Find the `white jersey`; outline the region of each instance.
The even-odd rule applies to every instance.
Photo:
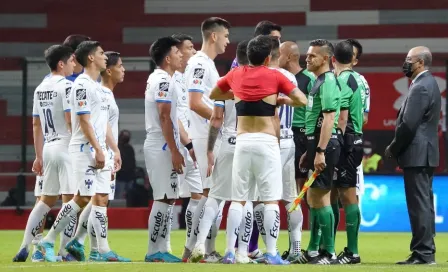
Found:
[[[102,89],[100,84],[92,79],[91,77],[85,74],[82,74],[77,77],[73,84],[72,89],[70,103],[71,101],[72,113],[71,117],[72,123],[72,129],[73,133],[71,138],[70,145],[86,144],[88,141],[80,126],[79,115],[90,114],[90,123],[94,130],[95,136],[101,147],[106,147],[106,138],[108,119],[109,101],[108,103],[109,93]]]
[[[235,104],[234,100],[228,100],[224,101],[215,101],[215,106],[223,107],[224,109],[224,120],[222,130],[222,137],[225,138],[236,137],[237,133],[237,116]]]
[[[368,113],[370,109],[370,88],[367,81],[364,76],[356,72],[355,73],[359,75],[364,85],[366,92],[365,108],[364,112]]]
[[[174,86],[174,78],[171,78],[167,72],[158,68],[149,77],[147,83],[145,95],[145,113],[146,135],[146,141],[156,142],[160,142],[162,150],[166,148],[166,141],[163,135],[157,103],[171,103],[171,108],[170,116],[173,126],[174,138],[178,147],[179,145],[179,132],[177,120],[177,95]]]
[[[174,88],[175,88],[178,100],[177,103],[177,107],[178,111],[177,112],[179,120],[181,121],[183,126],[186,131],[188,131],[190,117],[189,104],[189,100],[185,82],[184,74],[177,71],[176,71],[173,76],[174,81]]]
[[[107,93],[109,97],[108,99],[109,103],[108,117],[108,121],[111,127],[113,137],[115,141],[115,143],[118,143],[118,128],[119,114],[119,110],[113,93],[108,87],[102,86],[102,89],[107,92]]]
[[[198,51],[189,61],[185,73],[185,79],[188,92],[198,92],[203,94],[201,101],[211,109],[213,108],[213,102],[209,97],[211,90],[216,84],[219,78],[219,75],[213,60],[208,57],[205,53]],[[209,126],[209,120],[202,117],[193,111],[190,110],[190,125],[188,133],[191,139],[199,138],[207,138]]]
[[[71,107],[70,107],[69,102],[72,83],[63,76],[56,75],[52,75],[45,78],[42,82],[36,89],[34,93],[33,110],[33,117],[39,117],[44,137],[44,142],[47,143],[57,140],[64,140],[69,141],[71,136],[65,117],[64,112],[70,112]]]
[[[283,147],[282,144],[282,140],[293,139],[292,125],[292,121],[294,113],[294,107],[293,107],[286,105],[282,105],[279,110],[280,124],[280,146]],[[275,69],[282,73],[287,79],[297,87],[298,85],[297,81],[294,75],[288,71],[284,69],[280,68],[273,68]],[[283,94],[279,94],[282,95],[283,97]]]

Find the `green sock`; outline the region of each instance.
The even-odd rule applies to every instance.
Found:
[[[307,250],[310,251],[318,251],[321,238],[320,236],[321,236],[319,224],[318,220],[317,209],[311,208],[310,209],[309,221],[310,223],[310,239],[309,244]]]
[[[358,238],[360,223],[360,212],[358,204],[352,204],[345,207],[346,224],[347,242],[349,251],[353,253],[354,254],[358,254]]]
[[[335,221],[333,212],[331,206],[327,206],[322,208],[317,209],[318,219],[319,224],[322,232],[322,236],[324,248],[325,249],[330,253],[334,254],[335,253],[334,244],[334,229]]]
[[[340,219],[340,213],[339,204],[338,202],[330,204],[333,211],[335,223],[334,226],[334,239],[336,239],[336,235],[338,227],[338,226]]]

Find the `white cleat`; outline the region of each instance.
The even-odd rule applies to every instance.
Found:
[[[236,253],[235,257],[236,263],[243,264],[252,264],[257,262],[254,261],[246,255],[241,254],[237,252]]]
[[[204,258],[199,261],[201,263],[217,263],[221,262],[222,258],[222,256],[217,252],[215,251],[209,254],[206,254]]]
[[[263,252],[259,249],[257,249],[249,253],[249,258],[253,259],[257,259],[263,257]]]
[[[189,259],[189,262],[194,263],[196,263],[203,259],[205,255],[205,245],[203,244],[198,244],[193,250]]]

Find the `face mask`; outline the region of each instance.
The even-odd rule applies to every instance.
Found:
[[[404,61],[406,62],[403,63],[402,70],[406,77],[411,78],[413,74],[414,71],[412,69],[413,64],[417,62],[412,63]]]
[[[372,148],[364,148],[364,154],[369,155],[371,154],[372,150]]]

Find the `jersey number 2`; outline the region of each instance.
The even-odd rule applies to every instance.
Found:
[[[49,132],[49,128],[53,130],[53,134],[54,133],[56,132],[54,126],[53,118],[52,117],[52,113],[50,109],[43,109],[43,113],[45,121],[45,134],[48,134]]]

